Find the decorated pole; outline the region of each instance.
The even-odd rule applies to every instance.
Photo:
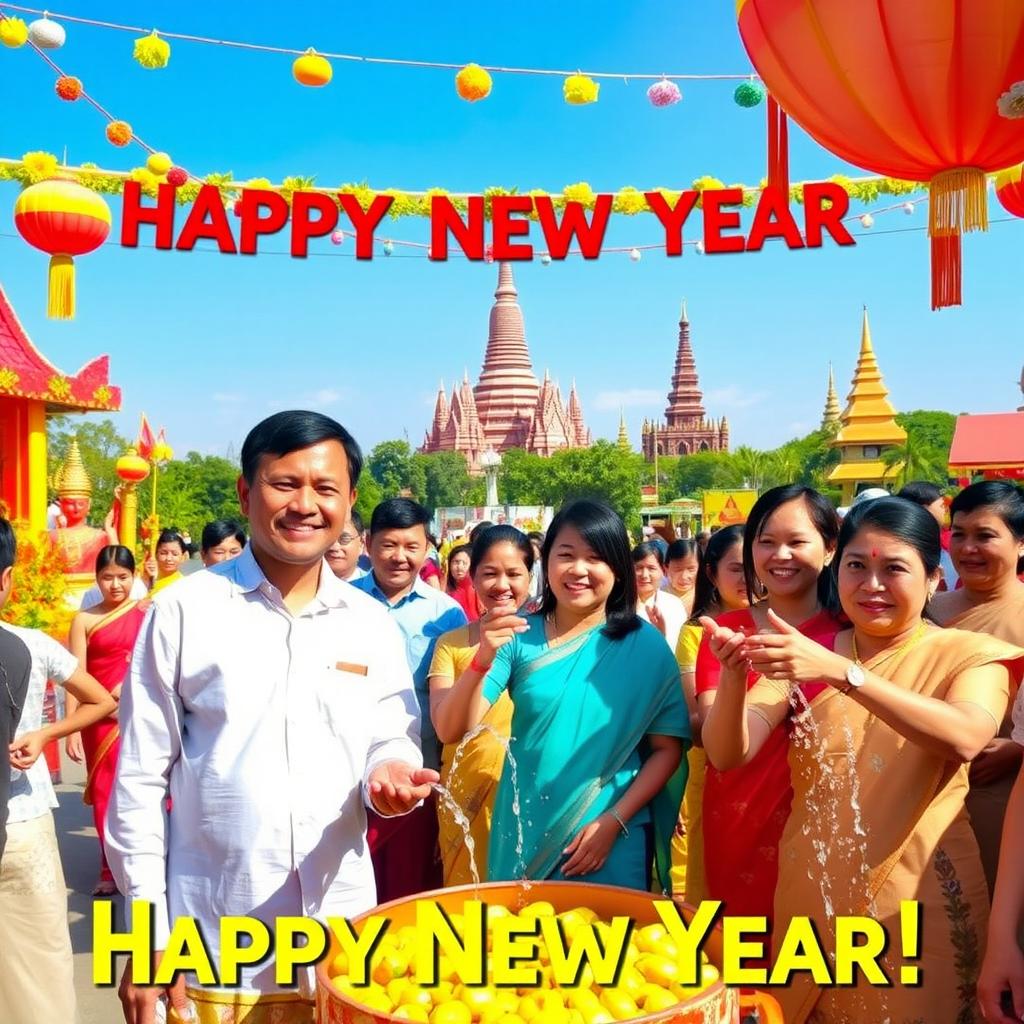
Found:
[[[116,473],[123,482],[121,489],[121,513],[119,525],[119,539],[121,544],[131,550],[134,554],[137,541],[138,500],[137,485],[147,478],[150,472],[149,464],[140,456],[134,447],[129,447],[116,463]]]
[[[150,459],[152,470],[151,509],[149,520],[150,533],[149,542],[149,553],[151,557],[155,557],[158,538],[160,530],[160,522],[157,510],[157,489],[159,472],[167,463],[173,459],[173,450],[166,441],[162,427],[152,450]]]

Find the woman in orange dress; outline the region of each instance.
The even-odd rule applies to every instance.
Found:
[[[93,676],[118,700],[130,663],[134,646],[148,607],[148,601],[133,601],[130,596],[135,569],[134,557],[127,547],[111,544],[99,552],[96,563],[96,577],[103,599],[101,603],[77,614],[72,622],[69,641],[72,652]],[[93,807],[95,825],[99,837],[101,865],[99,881],[93,895],[113,895],[117,890],[104,853],[104,824],[108,802],[115,775],[119,746],[119,729],[115,714],[67,738],[67,753],[75,761],[85,760],[88,772],[83,801]],[[68,694],[68,713],[74,710],[75,702],[72,695]]]
[[[759,498],[750,513],[744,532],[743,561],[750,607],[722,614],[715,621],[731,630],[749,634],[774,632],[769,610],[806,635],[828,646],[840,627],[836,615],[835,583],[829,569],[839,533],[838,518],[830,503],[813,489],[799,484],[773,488]],[[707,898],[723,900],[727,915],[771,918],[778,872],[779,842],[790,811],[793,793],[787,756],[789,742],[785,728],[774,729],[755,759],[725,773],[707,764],[703,804],[704,862]],[[711,650],[706,631],[695,663],[698,716],[702,723],[715,701],[721,666]],[[752,671],[746,680],[750,687],[758,677]]]

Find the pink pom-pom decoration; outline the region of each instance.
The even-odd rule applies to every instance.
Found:
[[[647,96],[651,104],[656,107],[667,107],[679,102],[682,98],[681,90],[674,82],[664,79],[651,85],[647,91]]]
[[[176,188],[185,184],[188,180],[188,172],[183,168],[175,166],[169,169],[166,175],[167,182]]]
[[[333,245],[340,245],[343,243],[345,236],[344,232],[340,230],[337,230],[331,233],[330,238]]]
[[[493,245],[490,243],[486,243],[484,250],[484,261],[489,264],[493,262],[494,258],[493,251]]]

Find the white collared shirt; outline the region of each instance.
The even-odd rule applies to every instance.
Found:
[[[254,915],[271,925],[277,916],[353,916],[375,905],[375,879],[366,838],[365,783],[376,765],[395,758],[419,767],[419,714],[401,634],[382,607],[322,567],[317,597],[299,615],[292,616],[247,547],[239,557],[186,578],[157,596],[140,633],[120,704],[121,752],[107,819],[107,857],[125,898],[153,901],[156,947],[161,949],[175,916],[195,916],[213,956],[218,957],[219,919],[231,915]],[[272,962],[242,971],[242,988],[265,993],[276,991]],[[163,808],[168,792],[174,802],[170,815]]]

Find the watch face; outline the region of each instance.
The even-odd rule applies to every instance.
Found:
[[[863,685],[866,678],[863,670],[859,665],[853,664],[847,670],[846,676],[849,684],[854,687],[859,687]]]

